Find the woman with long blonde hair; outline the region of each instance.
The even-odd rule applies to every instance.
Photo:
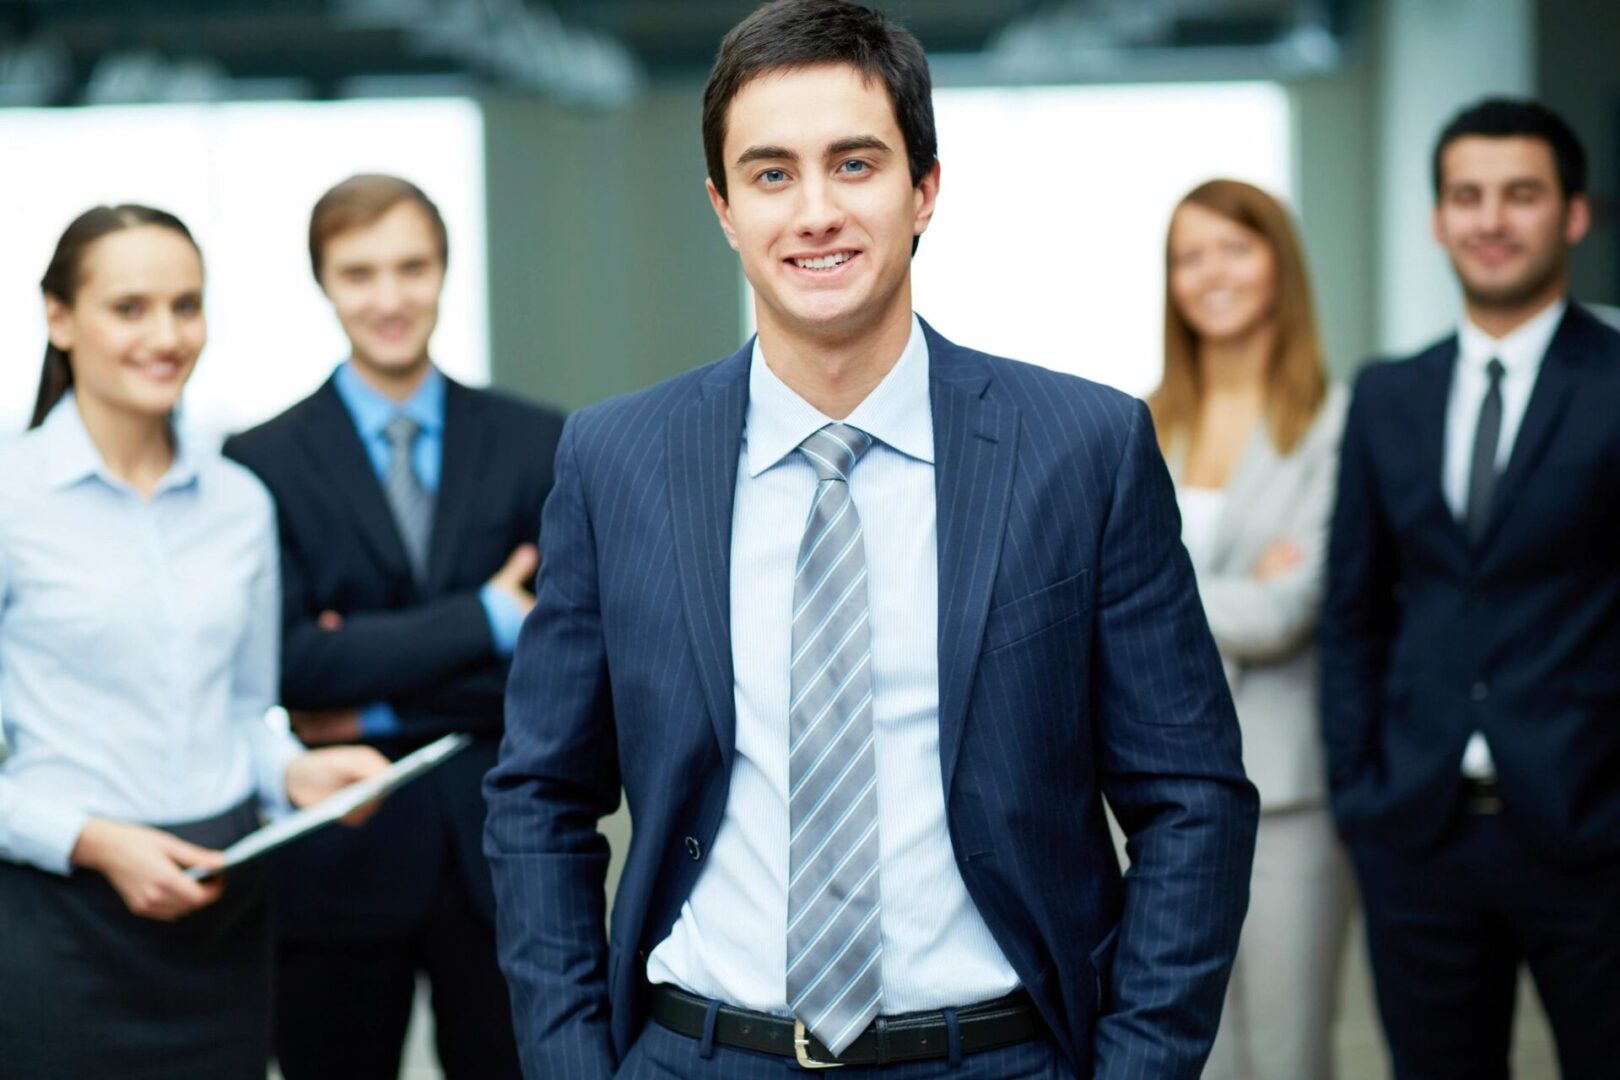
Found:
[[[1255,185],[1219,178],[1188,192],[1174,212],[1168,234],[1164,376],[1149,403],[1181,504],[1184,536],[1212,632],[1225,663],[1243,733],[1245,765],[1263,800],[1249,913],[1206,1079],[1315,1080],[1331,1076],[1331,1029],[1352,884],[1328,814],[1318,725],[1315,627],[1322,597],[1324,553],[1346,397],[1325,373],[1303,255],[1287,210]]]

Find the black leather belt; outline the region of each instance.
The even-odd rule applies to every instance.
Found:
[[[849,1065],[878,1065],[950,1057],[949,1025],[944,1012],[934,1011],[880,1016],[836,1058],[798,1020],[722,1005],[718,1007],[713,1035],[717,1044],[794,1058],[805,1068],[831,1068]],[[969,1054],[1028,1041],[1046,1030],[1026,993],[1020,989],[1009,996],[956,1009],[961,1054]],[[651,1018],[670,1030],[697,1039],[704,1038],[711,1001],[661,983],[652,987]]]
[[[1491,815],[1500,813],[1504,805],[1499,786],[1494,778],[1484,779],[1464,776],[1461,790],[1462,806],[1466,813],[1478,815]]]

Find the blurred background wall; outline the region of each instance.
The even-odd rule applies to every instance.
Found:
[[[310,202],[326,186],[359,169],[398,171],[421,182],[445,207],[453,250],[437,359],[455,376],[576,408],[733,352],[749,332],[744,282],[707,204],[698,123],[700,87],[719,38],[754,0],[76,0],[0,0],[0,438],[20,428],[32,398],[43,340],[37,282],[61,227],[91,202],[154,201],[194,224],[208,256],[212,343],[188,404],[188,419],[210,436],[245,426],[309,392],[342,357],[342,340],[308,271],[303,231]],[[1457,312],[1453,283],[1428,234],[1430,146],[1444,118],[1482,94],[1536,95],[1567,116],[1589,147],[1597,225],[1574,259],[1574,295],[1601,304],[1620,301],[1620,233],[1614,218],[1620,135],[1620,5],[1610,0],[872,0],[918,32],[936,65],[944,179],[939,213],[917,259],[918,308],[973,346],[1023,355],[1145,393],[1157,378],[1164,228],[1177,195],[1213,172],[1235,173],[1278,190],[1298,210],[1331,364],[1346,379],[1370,357],[1411,349],[1451,328]],[[1347,1043],[1370,1077],[1379,1054],[1362,987],[1352,992]],[[1522,1049],[1524,1076],[1552,1076],[1544,1037]],[[629,827],[620,816],[606,827],[621,854]]]
[[[91,201],[160,201],[198,224],[209,260],[214,339],[192,411],[210,434],[241,426],[306,391],[341,357],[341,342],[301,260],[303,215],[321,187],[360,167],[412,174],[447,205],[456,246],[441,359],[452,372],[576,408],[732,351],[748,332],[740,274],[704,199],[697,97],[716,42],[750,0],[296,0],[284,3],[78,0],[0,0],[0,251],[0,427],[15,428],[31,393],[42,335],[35,283],[61,225]],[[935,58],[945,183],[939,217],[918,258],[919,308],[951,333],[952,311],[995,312],[957,329],[972,344],[1053,363],[1142,392],[1157,378],[1160,243],[1174,196],[1211,171],[1248,175],[1291,199],[1303,224],[1331,362],[1345,375],[1373,354],[1411,348],[1447,329],[1456,301],[1445,267],[1428,237],[1428,153],[1437,126],[1457,107],[1484,93],[1538,94],[1578,126],[1592,153],[1600,224],[1576,258],[1575,294],[1608,302],[1620,291],[1620,243],[1610,213],[1620,138],[1620,5],[1590,0],[904,0],[882,4],[915,28]],[[175,154],[108,136],[132,106],[155,106],[156,130],[231,128],[232,135],[192,140],[207,164],[160,183],[157,166]],[[1108,94],[1170,95],[1166,116],[1205,104],[1214,118],[1196,141],[1172,124],[1099,122],[1137,104],[1097,102]],[[1254,115],[1212,101],[1235,86],[1271,88],[1281,103],[1281,136],[1253,153]],[[954,139],[949,118],[997,107],[1014,119],[1038,97],[1059,103],[1018,131],[978,127]],[[250,196],[226,150],[252,145],[263,130]],[[476,114],[470,131],[443,132],[427,118],[459,103]],[[1046,356],[1029,326],[1054,317],[1065,304]],[[362,104],[390,113],[387,120],[338,113]]]

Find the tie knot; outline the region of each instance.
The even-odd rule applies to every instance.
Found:
[[[1486,372],[1492,384],[1499,384],[1505,373],[1505,368],[1501,361],[1497,358],[1493,357],[1488,362],[1486,366]]]
[[[874,442],[872,437],[859,429],[843,423],[834,423],[825,426],[812,434],[799,444],[799,448],[815,469],[820,482],[835,480],[846,482],[855,465]]]
[[[393,447],[397,449],[411,446],[421,429],[416,421],[405,415],[397,415],[384,426],[383,433]]]

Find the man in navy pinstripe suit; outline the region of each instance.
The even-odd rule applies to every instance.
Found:
[[[703,100],[710,201],[755,290],[759,336],[733,357],[575,415],[566,428],[545,516],[538,598],[514,659],[501,761],[486,781],[500,948],[529,1077],[747,1077],[833,1064],[884,1077],[1196,1077],[1209,1048],[1245,906],[1258,802],[1241,769],[1237,724],[1181,545],[1173,494],[1142,404],[1084,381],[960,348],[913,316],[908,267],[940,190],[927,65],[916,39],[873,12],[836,0],[781,0],[744,19],[724,40]],[[609,935],[603,933],[607,846],[595,827],[623,788],[635,823]],[[1133,868],[1122,880],[1104,817],[1105,796],[1129,836]]]

